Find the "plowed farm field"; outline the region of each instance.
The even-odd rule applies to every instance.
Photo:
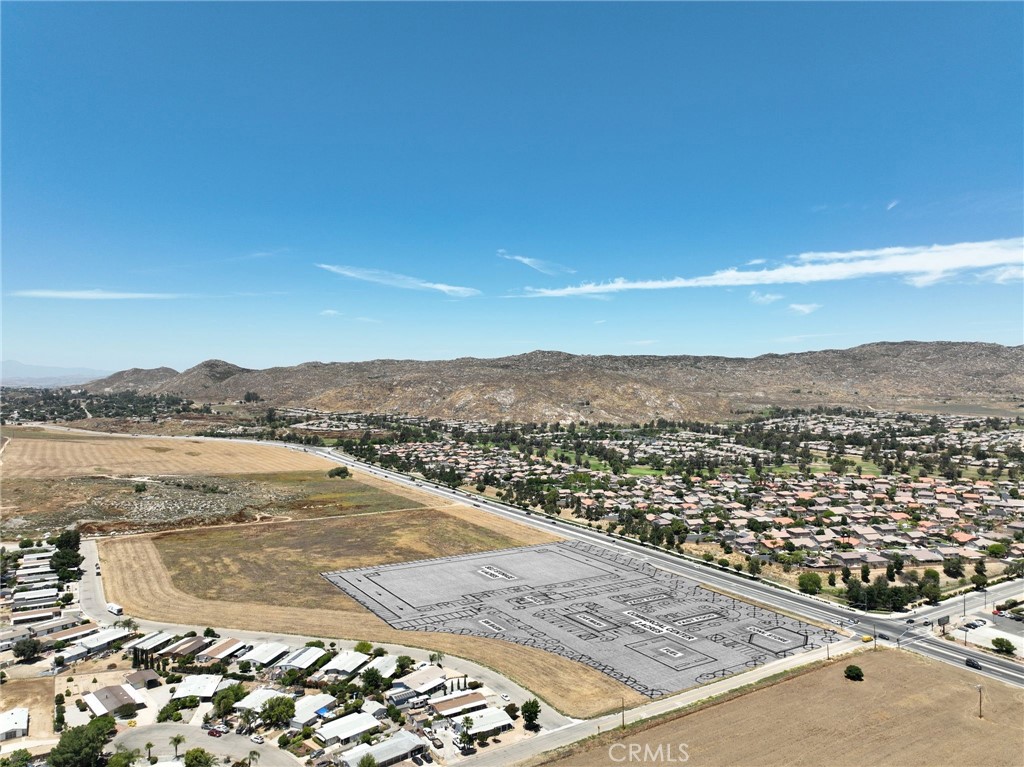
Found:
[[[336,465],[325,459],[297,451],[268,446],[222,440],[133,438],[80,435],[47,437],[35,432],[21,436],[19,428],[4,429],[4,435],[12,438],[3,453],[3,471],[6,478],[51,478],[90,475],[146,476],[153,475],[220,475],[317,470],[327,470]]]

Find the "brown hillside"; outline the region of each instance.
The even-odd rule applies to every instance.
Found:
[[[254,390],[272,405],[310,406],[330,410],[392,412],[447,418],[530,421],[602,420],[624,422],[666,418],[722,418],[738,412],[759,411],[772,404],[786,406],[840,405],[897,409],[956,407],[1012,409],[1024,401],[1024,347],[964,342],[903,342],[870,344],[849,349],[742,358],[679,356],[584,356],[545,351],[494,359],[463,358],[449,361],[407,361],[385,360],[349,363],[307,363],[292,367],[248,370],[217,361],[206,362],[140,391],[182,394],[197,401],[235,400]],[[87,386],[92,390],[108,389],[120,373]]]

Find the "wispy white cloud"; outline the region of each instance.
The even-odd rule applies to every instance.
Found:
[[[810,314],[823,307],[821,304],[812,303],[810,304],[790,304],[789,309],[797,314],[806,315]]]
[[[36,289],[13,291],[10,295],[19,297],[45,299],[76,300],[165,300],[185,298],[190,297],[186,294],[127,292],[121,292],[97,289],[87,290],[65,290]]]
[[[756,258],[750,260],[745,263],[746,266],[751,266],[760,265],[766,263],[766,259],[760,258]]]
[[[1000,284],[1011,282],[1024,280],[1024,264],[1017,264],[997,268],[978,273],[977,277],[979,281],[993,282]]]
[[[886,211],[890,211],[900,204],[900,200],[896,199],[889,202],[886,207]]]
[[[947,245],[902,247],[840,252],[809,252],[790,257],[790,263],[772,268],[756,270],[729,268],[705,276],[642,280],[630,280],[620,277],[604,283],[589,283],[561,288],[525,288],[525,297],[594,297],[629,291],[708,287],[728,287],[789,284],[803,284],[874,277],[901,277],[911,285],[921,287],[949,278],[982,270],[991,276],[996,269],[1019,269],[1024,260],[1024,238],[1007,239]],[[992,278],[1000,277],[1005,281],[1019,272],[1001,271]]]
[[[332,309],[326,309],[319,312],[320,316],[340,316],[341,313],[339,311]]]
[[[378,319],[364,316],[360,316],[353,319],[357,322],[364,323],[376,324],[382,322]]]
[[[762,293],[756,290],[752,290],[749,295],[749,300],[755,303],[762,304],[771,304],[783,298],[782,294],[770,293]]]
[[[509,254],[506,250],[501,249],[496,252],[499,257],[504,259],[518,262],[539,272],[549,275],[554,275],[567,273],[570,274],[576,273],[574,269],[552,262],[534,258],[518,255]]]
[[[464,298],[479,295],[481,291],[468,287],[455,286],[442,283],[432,282],[418,278],[382,270],[345,266],[321,264],[315,264],[317,267],[342,276],[403,289],[420,290],[432,290],[441,292],[451,297]]]
[[[607,321],[605,319],[601,319],[600,320],[596,320],[595,319],[594,324],[603,324]]]

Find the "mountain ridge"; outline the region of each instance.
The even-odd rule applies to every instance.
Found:
[[[179,374],[171,368],[123,371],[85,385],[91,391],[115,391],[133,388],[143,393],[174,393],[202,402],[237,400],[252,390],[274,406],[304,406],[327,410],[393,412],[432,417],[473,420],[556,421],[579,420],[627,422],[652,419],[721,418],[737,412],[759,411],[770,405],[805,407],[820,404],[898,409],[946,401],[958,404],[1012,406],[1024,400],[1024,347],[980,342],[932,342],[898,341],[867,344],[851,348],[743,357],[680,355],[578,355],[545,349],[497,358],[466,357],[433,361],[383,359],[360,362],[308,362],[293,366],[251,370],[219,360],[207,360]]]

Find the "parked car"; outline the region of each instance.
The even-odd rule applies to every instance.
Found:
[[[980,618],[976,618],[978,619],[975,619],[975,623],[979,625],[986,625],[988,620]]]
[[[256,744],[262,744],[266,741],[263,736],[258,734],[254,734],[250,737],[250,741]]]
[[[226,734],[230,732],[230,727],[225,724],[221,723],[221,724],[216,725],[213,729],[221,733],[222,734]]]
[[[222,733],[216,729],[211,729],[207,731],[208,736],[218,738],[222,737]]]
[[[967,658],[965,662],[966,666],[974,669],[981,670],[982,668],[981,664],[973,658]]]

